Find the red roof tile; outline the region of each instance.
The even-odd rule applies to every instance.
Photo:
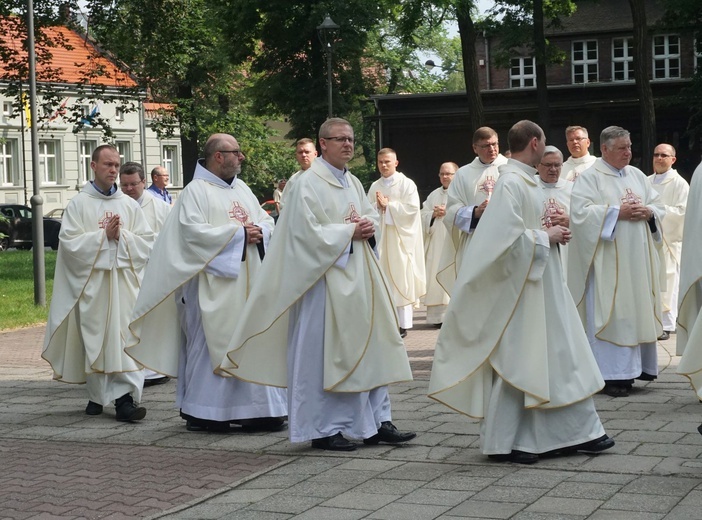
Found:
[[[137,86],[135,80],[112,60],[99,51],[95,46],[71,29],[61,26],[54,26],[42,28],[44,34],[51,39],[62,39],[66,44],[46,49],[52,56],[50,66],[37,62],[37,78],[45,78],[52,68],[55,72],[55,76],[50,80],[71,84],[84,84],[126,88],[132,88]],[[26,54],[22,48],[22,41],[15,36],[10,28],[16,25],[5,19],[0,19],[0,38],[3,46],[13,49],[21,58],[26,59]],[[4,75],[7,65],[0,61],[0,79]],[[37,53],[41,52],[38,46]]]

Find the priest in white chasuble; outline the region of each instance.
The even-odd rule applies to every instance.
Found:
[[[662,246],[661,225],[665,212],[657,193],[640,170],[629,165],[632,156],[629,132],[620,127],[613,126],[603,129],[600,139],[602,157],[580,175],[574,184],[571,199],[571,228],[573,235],[568,258],[568,283],[584,324],[594,354],[606,383],[604,392],[613,397],[627,396],[636,378],[651,381],[658,376],[657,350],[656,341],[662,332],[661,315],[661,288],[664,281],[664,266],[659,254]]]
[[[243,380],[288,388],[290,441],[295,443],[309,441],[318,450],[355,451],[357,444],[346,438],[361,439],[367,444],[406,442],[415,437],[415,433],[398,431],[391,421],[391,408],[387,384],[412,379],[406,351],[400,335],[389,282],[383,274],[373,249],[378,233],[378,213],[370,206],[360,181],[345,167],[354,155],[354,132],[347,120],[332,118],[323,123],[318,133],[322,154],[292,186],[261,272],[253,286],[246,307],[238,319],[227,357],[222,360],[220,370]]]
[[[653,164],[654,174],[647,177],[654,189],[660,196],[660,202],[665,206],[665,218],[662,223],[663,239],[662,257],[665,262],[666,282],[661,296],[662,300],[662,318],[663,334],[659,339],[666,340],[676,329],[680,267],[680,259],[684,228],[685,215],[689,190],[689,183],[672,167],[676,160],[676,149],[671,145],[663,143],[655,147],[653,155]]]
[[[587,128],[580,126],[568,126],[565,130],[567,146],[571,156],[564,162],[561,175],[565,180],[574,182],[580,174],[594,164],[596,157],[589,153],[589,148],[591,143]]]
[[[436,279],[442,254],[445,247],[453,248],[453,242],[446,227],[443,222],[446,212],[446,207],[448,199],[448,189],[458,168],[457,164],[450,162],[441,164],[439,172],[440,187],[431,192],[422,206],[421,214],[424,239],[426,278],[426,294],[424,300],[427,309],[426,322],[440,327],[443,321],[443,317],[450,298],[448,294]]]
[[[605,433],[591,397],[604,386],[571,296],[564,281],[558,247],[570,241],[570,231],[562,225],[544,226],[548,214],[543,190],[537,185],[533,164],[538,163],[544,151],[545,139],[542,129],[533,122],[524,120],[514,124],[508,135],[512,157],[501,167],[494,193],[467,250],[436,346],[429,391],[430,397],[461,413],[481,420],[481,451],[494,460],[529,464],[537,462],[540,456],[577,452],[600,452],[615,444]]]
[[[702,317],[700,313],[702,306],[702,251],[702,162],[695,170],[691,181],[684,227],[681,261],[678,323],[677,334],[677,352],[683,355],[677,369],[677,373],[687,376],[690,380],[698,398],[702,400]],[[702,425],[698,429],[702,434]]]
[[[138,202],[147,221],[156,237],[166,220],[172,206],[160,198],[154,197],[149,190],[146,189],[145,173],[141,164],[134,162],[128,162],[121,165],[119,172],[120,188],[123,193]],[[162,384],[168,382],[170,378],[148,369],[145,369],[144,387]]]
[[[250,289],[260,271],[266,246],[273,229],[273,220],[260,206],[252,192],[238,176],[245,157],[236,138],[226,134],[214,134],[205,143],[203,159],[198,162],[193,179],[180,194],[159,236],[147,268],[130,327],[133,334],[127,352],[145,367],[170,377],[178,377],[176,403],[189,431],[229,431],[234,423],[247,429],[275,430],[283,428],[287,410],[287,399],[284,389],[267,387],[216,375],[214,371],[223,357],[237,321],[240,317]]]
[[[370,202],[380,215],[380,236],[377,247],[381,266],[391,285],[399,319],[399,323],[402,337],[413,325],[413,308],[426,291],[424,250],[419,198],[416,183],[396,169],[399,163],[395,151],[389,148],[383,148],[378,152],[377,163],[381,178],[373,183],[368,192]]]
[[[68,204],[64,213],[61,226],[53,292],[42,357],[50,363],[56,380],[69,383],[86,383],[89,401],[85,412],[89,415],[101,415],[104,407],[114,401],[117,421],[135,421],[145,418],[146,409],[136,404],[142,399],[143,368],[124,353],[129,320],[135,304],[143,270],[150,256],[154,235],[145,218],[139,204],[118,190],[116,184],[120,161],[119,152],[109,144],[96,147],[90,165],[95,177]]]
[[[573,183],[561,178],[561,170],[563,163],[563,156],[559,149],[554,146],[546,146],[542,159],[536,166],[537,172],[536,181],[543,191],[546,199],[546,219],[544,225],[548,227],[552,225],[560,225],[570,229],[570,201]],[[558,250],[565,276],[567,269],[567,263],[568,247],[562,245]]]
[[[448,190],[448,200],[446,214],[443,220],[451,235],[453,244],[447,244],[441,257],[437,279],[444,289],[450,296],[461,262],[472,236],[489,201],[499,174],[498,167],[506,163],[507,159],[499,153],[499,142],[497,133],[490,127],[481,127],[475,131],[472,143],[473,150],[477,156],[471,163],[458,169]]]

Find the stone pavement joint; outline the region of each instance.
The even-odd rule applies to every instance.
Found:
[[[637,381],[629,398],[612,398],[600,394],[594,398],[607,432],[618,442],[612,450],[597,456],[579,455],[543,460],[531,467],[491,463],[479,451],[479,425],[426,398],[437,329],[424,323],[422,312],[418,312],[405,340],[415,381],[392,386],[393,420],[399,428],[418,431],[418,437],[405,446],[362,446],[355,452],[342,454],[312,450],[307,444],[291,445],[286,433],[219,435],[187,432],[174,406],[175,383],[145,389],[146,419],[136,424],[115,423],[112,408],[100,417],[85,417],[85,390],[81,386],[53,383],[48,365],[39,357],[45,329],[39,326],[0,334],[0,519],[119,519],[134,518],[272,520],[352,520],[364,518],[389,520],[470,519],[502,518],[520,520],[655,520],[702,519],[702,438],[696,429],[702,419],[702,407],[685,379],[676,375],[675,336],[659,345],[660,378],[650,383]]]

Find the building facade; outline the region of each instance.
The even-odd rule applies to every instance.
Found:
[[[160,117],[161,110],[168,109],[166,105],[144,102],[145,92],[137,90],[135,81],[121,70],[116,63],[102,54],[90,43],[77,33],[62,26],[48,29],[60,33],[71,49],[60,48],[52,49],[52,64],[58,72],[60,80],[52,87],[61,93],[61,103],[48,109],[43,108],[41,96],[38,100],[38,160],[37,171],[41,179],[41,194],[44,200],[44,212],[65,207],[68,202],[92,177],[90,166],[92,152],[101,144],[113,144],[118,149],[123,162],[134,161],[141,163],[147,172],[157,165],[165,166],[170,175],[174,195],[182,188],[181,145],[177,130],[172,138],[159,139],[150,124]],[[0,93],[0,203],[28,204],[33,192],[33,174],[28,97],[23,96],[21,102]],[[93,100],[85,101],[85,84],[78,88],[82,79],[81,70],[91,59],[107,72],[102,76],[94,79],[96,89],[100,89],[102,101]],[[66,108],[77,106],[84,117],[82,125],[75,125]],[[92,122],[98,118],[108,121],[112,134],[107,138],[101,128],[94,127]],[[0,91],[7,83],[3,84],[3,68],[0,62]],[[127,103],[116,101],[127,96]]]

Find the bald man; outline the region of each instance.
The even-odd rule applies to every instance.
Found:
[[[673,167],[676,161],[676,150],[672,145],[663,143],[654,148],[653,159],[654,174],[648,177],[654,190],[659,194],[661,203],[665,206],[666,216],[662,222],[663,238],[663,256],[666,268],[666,286],[661,295],[662,307],[663,334],[658,339],[667,340],[676,328],[678,297],[678,289],[680,274],[680,263],[685,215],[689,190],[689,184]]]
[[[147,268],[130,327],[134,335],[127,352],[144,366],[165,375],[178,377],[177,399],[176,403],[189,431],[231,432],[231,423],[242,425],[245,429],[276,430],[284,426],[283,417],[287,415],[287,397],[284,389],[262,386],[214,374],[214,369],[224,356],[238,317],[246,301],[249,289],[260,268],[267,244],[273,229],[273,220],[259,205],[251,190],[238,177],[245,157],[237,140],[230,134],[213,134],[204,146],[205,158],[198,161],[193,180],[182,192],[160,234]]]

